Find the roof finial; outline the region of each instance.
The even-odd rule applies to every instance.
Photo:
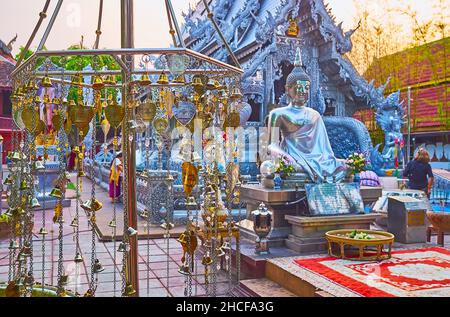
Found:
[[[303,63],[302,60],[300,47],[297,47],[296,53],[295,55],[294,66],[297,67],[303,67]]]

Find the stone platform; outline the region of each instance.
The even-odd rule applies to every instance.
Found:
[[[293,216],[286,215],[286,219],[292,227],[292,232],[286,241],[286,246],[291,249],[299,253],[321,252],[327,249],[325,235],[326,231],[342,229],[370,229],[371,225],[379,215],[374,213],[369,214],[346,215],[332,216],[311,217]]]

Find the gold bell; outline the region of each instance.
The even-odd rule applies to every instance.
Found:
[[[42,161],[35,161],[33,165],[34,170],[45,170],[45,167]]]
[[[68,275],[64,274],[62,276],[61,274],[59,281],[58,280],[59,285],[63,286],[66,285],[67,285],[69,277]]]
[[[219,82],[217,80],[213,79],[209,79],[207,83],[206,88],[208,90],[215,90],[219,88],[221,88],[221,86]]]
[[[163,72],[162,72],[159,77],[157,81],[157,83],[163,85],[167,85],[169,82],[167,75]]]
[[[27,86],[27,90],[30,91],[35,91],[39,89],[34,80],[30,79],[28,82]]]
[[[117,227],[116,222],[115,220],[111,220],[108,224],[109,227],[113,228]]]
[[[136,291],[131,284],[127,284],[124,291],[122,295],[125,296],[125,297],[134,295],[136,292]]]
[[[145,210],[147,209],[143,210],[140,214],[141,217],[145,219],[147,219],[149,216],[149,214],[147,210]]]
[[[105,84],[100,76],[96,76],[95,75],[94,80],[92,84],[92,88],[95,90],[100,90],[104,88]]]
[[[180,75],[176,77],[175,77],[172,82],[175,83],[181,84],[185,84],[186,82],[185,76],[184,75]]]
[[[231,249],[230,245],[228,241],[227,241],[223,243],[221,247],[221,248],[225,250],[229,250]]]
[[[44,76],[41,82],[41,87],[49,88],[52,87],[52,83],[49,77],[48,76]]]
[[[194,197],[192,196],[191,195],[188,199],[187,204],[186,202],[186,206],[195,207],[197,206],[197,204]]]
[[[234,87],[231,92],[230,98],[234,100],[240,99],[242,98],[242,94],[240,89],[238,87]]]
[[[187,244],[188,240],[187,242],[187,235],[185,233],[181,233],[178,239],[177,240],[180,244],[184,245]]]
[[[203,88],[203,83],[201,77],[198,75],[194,75],[192,79],[192,83],[191,84],[194,88],[195,89],[199,89]]]
[[[140,82],[139,80],[139,85],[142,86],[146,86],[151,84],[152,83],[148,75],[149,74],[143,74],[141,77]]]
[[[118,250],[116,251],[121,252],[127,252],[128,250],[128,244],[123,242],[122,241],[119,245]]]
[[[38,200],[35,196],[34,198],[30,199],[29,204],[31,208],[38,208],[42,206],[40,205]]]
[[[18,189],[22,190],[26,190],[30,189],[30,187],[27,182],[26,180],[22,180],[20,184],[20,188]]]
[[[209,256],[203,256],[202,261],[202,265],[207,266],[207,265],[211,265],[213,262],[212,258]]]
[[[51,102],[50,98],[48,94],[45,94],[43,98],[43,103],[46,104],[50,104]]]
[[[222,248],[218,248],[216,249],[217,253],[216,256],[219,257],[221,257],[225,255],[225,253]]]
[[[104,271],[104,268],[98,259],[95,259],[94,265],[93,268],[93,272],[96,273],[100,273],[100,272]]]
[[[17,242],[18,241],[13,240],[15,241],[10,241],[10,245],[9,245],[8,249],[13,250],[15,250],[19,248],[19,246]]]
[[[57,198],[61,198],[63,196],[62,193],[61,189],[57,187],[54,187],[51,191],[49,195],[50,196]]]
[[[78,173],[78,177],[85,177],[86,175],[84,171],[85,170],[79,170]]]
[[[129,236],[135,236],[138,232],[138,231],[131,227],[130,226],[127,230],[128,237]]]
[[[95,198],[88,200],[81,205],[81,207],[85,210],[89,212],[94,212],[99,211],[103,207],[102,203]]]
[[[115,76],[113,75],[108,75],[105,80],[104,83],[108,85],[116,85],[116,83]]]
[[[48,234],[47,229],[46,231],[45,227],[41,227],[43,228],[40,228],[39,233],[40,235],[44,235]]]
[[[188,265],[184,264],[179,267],[178,272],[183,275],[190,275],[190,273],[191,273]]]
[[[6,186],[13,184],[12,178],[11,178],[9,174],[8,177],[6,177],[3,183],[3,185],[7,185]]]
[[[23,284],[28,287],[29,287],[33,286],[34,282],[34,278],[31,272],[28,272],[28,273],[24,278]]]
[[[165,222],[161,224],[160,227],[165,230],[172,230],[175,226],[174,224],[169,222],[170,223]]]
[[[78,221],[78,220],[79,219],[76,218],[72,219],[72,220],[70,224],[70,226],[75,228],[79,226]]]
[[[12,152],[11,157],[10,156],[11,161],[16,162],[20,160],[21,158],[21,156],[19,152],[15,151],[16,152]]]
[[[51,102],[52,104],[57,105],[61,105],[62,103],[60,98],[56,97],[54,97]]]
[[[83,83],[83,79],[81,75],[82,74],[77,74],[72,77],[72,79],[71,84],[75,86],[81,86]]]
[[[76,254],[74,258],[74,262],[76,263],[80,263],[83,262],[83,258],[82,255],[78,252],[76,252]]]

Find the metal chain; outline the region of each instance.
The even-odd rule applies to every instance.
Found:
[[[93,294],[95,294],[95,290],[98,279],[98,276],[95,275],[96,246],[96,236],[95,229],[96,213],[93,209],[91,219],[92,232],[91,241],[91,273],[90,288]],[[91,201],[93,202],[95,198],[96,194],[95,190],[96,182],[94,172],[94,165],[96,145],[96,131],[97,119],[95,114],[93,119],[92,136],[91,162],[91,167],[90,174],[92,183],[91,194]]]
[[[116,289],[117,285],[116,274],[116,257],[117,253],[116,244],[116,225],[117,225],[116,221],[117,217],[116,212],[116,198],[115,194],[116,192],[114,188],[113,195],[113,221],[114,227],[112,227],[113,256],[114,273],[113,282],[113,290],[114,298],[116,295]],[[116,167],[116,160],[117,136],[117,130],[115,127],[114,131],[113,146],[113,160],[114,170]]]

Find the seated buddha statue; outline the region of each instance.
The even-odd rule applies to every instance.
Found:
[[[288,106],[277,108],[270,112],[268,125],[269,135],[269,144],[268,148],[269,154],[273,157],[284,157],[295,169],[296,173],[306,173],[312,182],[337,182],[343,179],[347,173],[347,169],[345,163],[337,159],[333,152],[322,117],[317,111],[307,106],[309,97],[311,80],[304,70],[302,65],[300,49],[297,49],[293,71],[288,75],[286,85],[286,91],[290,102]]]

